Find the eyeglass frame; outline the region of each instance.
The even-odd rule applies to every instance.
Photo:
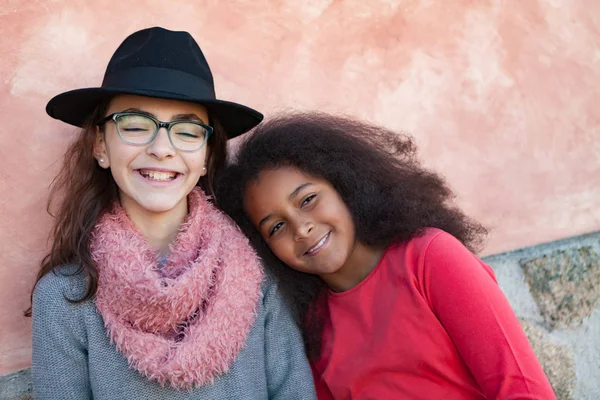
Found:
[[[163,127],[167,129],[167,136],[173,148],[183,152],[193,152],[201,150],[206,144],[209,138],[214,132],[214,128],[199,121],[187,120],[178,120],[167,122],[161,121],[150,115],[137,112],[116,112],[107,116],[98,122],[99,127],[103,126],[107,122],[112,120],[115,124],[116,131],[120,139],[125,143],[136,146],[144,146],[153,142],[156,138],[160,129]],[[139,116],[147,118],[153,121],[157,127],[155,131],[147,142],[141,143],[133,143],[124,139],[121,134],[117,121],[117,117],[128,116],[126,115]],[[190,150],[181,149],[174,144],[172,139],[170,130],[172,126],[179,123],[191,123],[203,127],[207,132],[204,140],[198,149]]]

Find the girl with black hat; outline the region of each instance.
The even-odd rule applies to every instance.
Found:
[[[314,399],[314,388],[300,333],[278,294],[276,284],[263,274],[259,260],[236,225],[213,206],[215,173],[225,165],[226,141],[258,125],[263,115],[245,106],[216,99],[211,71],[198,45],[188,33],[151,28],[129,35],[116,51],[108,65],[102,87],[69,91],[53,98],[47,105],[48,115],[82,128],[80,136],[68,149],[62,169],[53,186],[51,199],[60,192],[63,200],[56,214],[52,248],[42,263],[32,297],[33,335],[33,390],[37,399]]]

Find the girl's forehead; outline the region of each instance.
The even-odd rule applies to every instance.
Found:
[[[283,166],[279,167],[271,167],[261,170],[257,177],[246,186],[260,186],[262,187],[275,185],[281,187],[288,187],[293,186],[299,182],[304,182],[321,183],[326,182],[324,179],[311,174],[299,168],[292,166]]]
[[[262,170],[256,179],[250,182],[245,188],[243,201],[245,210],[254,224],[258,225],[260,221],[268,216],[287,208],[308,188],[318,183],[313,177],[294,167],[281,167],[279,168],[271,168]]]
[[[260,172],[257,178],[247,184],[244,191],[244,206],[247,210],[252,209],[256,210],[265,208],[271,208],[295,202],[301,196],[308,191],[320,188],[333,188],[331,184],[322,178],[312,175],[298,168],[286,166],[285,167],[271,168],[265,169]]]
[[[169,120],[173,115],[186,114],[194,114],[204,121],[208,122],[208,111],[205,106],[198,104],[184,101],[149,97],[132,95],[119,95],[112,99],[107,110],[107,114],[118,112],[130,109],[139,109],[154,115],[160,119]]]

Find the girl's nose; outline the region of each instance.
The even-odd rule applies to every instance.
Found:
[[[296,241],[300,241],[305,239],[309,236],[312,231],[314,226],[312,222],[308,220],[303,220],[305,221],[300,221],[297,225],[296,223],[295,232],[295,239]]]
[[[176,150],[171,143],[169,138],[167,129],[163,127],[164,128],[160,128],[156,136],[152,142],[147,146],[147,150],[148,154],[152,155],[158,159],[162,159],[174,156],[176,152]]]

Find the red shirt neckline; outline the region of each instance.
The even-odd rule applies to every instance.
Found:
[[[398,246],[392,243],[391,245],[387,246],[384,251],[380,259],[376,265],[370,273],[360,282],[352,288],[342,292],[335,292],[328,288],[328,296],[331,298],[340,298],[345,296],[350,295],[358,291],[368,283],[372,278],[372,277],[376,275],[379,269],[391,248]]]

